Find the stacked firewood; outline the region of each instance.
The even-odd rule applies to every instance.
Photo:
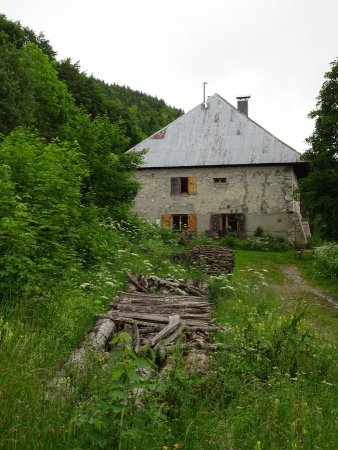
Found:
[[[177,253],[172,256],[173,261],[184,263],[201,267],[208,275],[227,274],[232,273],[235,265],[235,257],[234,253],[231,249],[224,247],[209,246],[207,245],[201,245],[181,253]]]
[[[208,340],[207,333],[212,327],[211,319],[212,317],[210,308],[208,302],[202,297],[183,295],[173,295],[167,296],[155,295],[151,295],[138,292],[120,292],[111,304],[111,308],[105,316],[113,321],[119,329],[124,329],[132,334],[134,350],[138,351],[141,346],[149,346],[156,350],[160,347],[165,347],[172,346],[180,336],[188,334],[192,344],[195,339],[197,348],[200,342]]]
[[[154,275],[147,276],[141,275],[135,275],[128,273],[129,284],[127,288],[127,292],[142,292],[146,294],[161,293],[161,294],[190,295],[203,297],[206,293],[206,283],[202,280],[197,281],[190,279],[176,279],[173,277],[162,279]]]

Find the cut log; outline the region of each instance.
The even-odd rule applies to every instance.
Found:
[[[139,283],[137,279],[129,272],[126,272],[129,279],[137,288],[138,290],[147,294],[149,293],[149,291]]]
[[[140,342],[140,338],[138,325],[135,323],[134,322],[132,331],[133,339],[132,343],[133,345],[133,349],[136,354],[138,354],[139,350]]]
[[[174,332],[179,327],[181,320],[179,315],[169,316],[169,322],[167,326],[166,326],[158,333],[151,339],[151,346],[153,347],[160,341]]]
[[[160,342],[155,345],[154,350],[156,350],[161,346],[165,347],[176,341],[186,328],[187,325],[185,321],[181,320],[183,321],[180,321],[178,328],[166,338],[164,339]]]

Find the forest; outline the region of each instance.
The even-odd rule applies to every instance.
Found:
[[[296,253],[282,240],[260,233],[243,241],[231,234],[215,242],[204,236],[183,235],[149,223],[130,212],[139,187],[133,176],[143,156],[125,151],[181,115],[183,110],[166,105],[164,101],[121,85],[110,85],[81,71],[80,63],[66,59],[60,62],[47,38],[0,14],[0,450],[91,449],[146,450],[211,449],[334,449],[337,441],[337,365],[338,245],[322,239],[337,240],[336,227],[327,223],[328,207],[336,219],[337,206],[329,191],[323,192],[318,167],[326,167],[330,184],[335,185],[337,160],[331,144],[336,142],[336,103],[324,101],[337,89],[337,62],[333,63],[313,116],[318,119],[316,130],[309,141],[312,146],[304,156],[310,163],[310,175],[301,186],[306,204],[321,235],[315,236],[306,251]],[[210,323],[180,336],[177,343],[164,349],[157,334],[157,344],[139,346],[140,337],[133,324],[131,334],[120,330],[99,350],[89,343],[98,334],[98,327],[131,281],[133,290],[116,308],[130,308],[129,295],[138,301],[146,293],[170,292],[175,302],[180,294],[194,314],[198,297]],[[208,273],[205,267],[186,263],[181,255],[206,251],[210,256],[227,254],[225,273]],[[321,160],[323,147],[331,149]]]
[[[78,63],[73,63],[69,60],[57,61],[52,47],[44,37],[0,16],[1,75],[0,92],[1,103],[0,118],[1,148],[0,152],[1,190],[0,210],[2,219],[0,253],[1,280],[0,285],[3,290],[12,289],[13,285],[27,288],[33,278],[35,286],[40,275],[42,282],[49,273],[60,273],[72,264],[88,267],[96,263],[104,254],[96,249],[101,245],[98,229],[105,226],[105,220],[119,220],[126,217],[138,187],[132,175],[140,160],[139,156],[125,153],[130,147],[177,117],[183,111],[167,106],[163,101],[118,85],[108,85],[82,72]]]

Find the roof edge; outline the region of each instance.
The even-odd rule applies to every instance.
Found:
[[[226,103],[231,107],[241,114],[253,123],[271,136],[282,144],[289,148],[291,150],[298,154],[299,156],[303,155],[298,151],[294,149],[294,148],[287,144],[283,141],[270,132],[262,126],[256,122],[248,116],[247,116],[240,111],[233,105],[216,92],[214,95],[214,96],[218,96],[220,99]]]

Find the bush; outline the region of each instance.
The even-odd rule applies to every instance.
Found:
[[[332,244],[317,250],[315,254],[315,267],[318,272],[323,276],[327,278],[338,278],[338,244]]]
[[[263,228],[259,226],[258,226],[255,231],[254,234],[255,237],[262,237],[263,235]]]
[[[284,239],[280,236],[274,236],[268,235],[263,237],[259,237],[251,236],[244,240],[236,242],[236,247],[247,250],[264,251],[284,251],[288,249],[288,245]]]
[[[240,245],[241,241],[235,233],[228,233],[220,239],[220,240],[221,245],[231,248],[240,248]]]
[[[326,243],[322,238],[315,234],[316,235],[314,235],[307,237],[307,243],[310,249],[311,248],[322,246],[327,244]]]

